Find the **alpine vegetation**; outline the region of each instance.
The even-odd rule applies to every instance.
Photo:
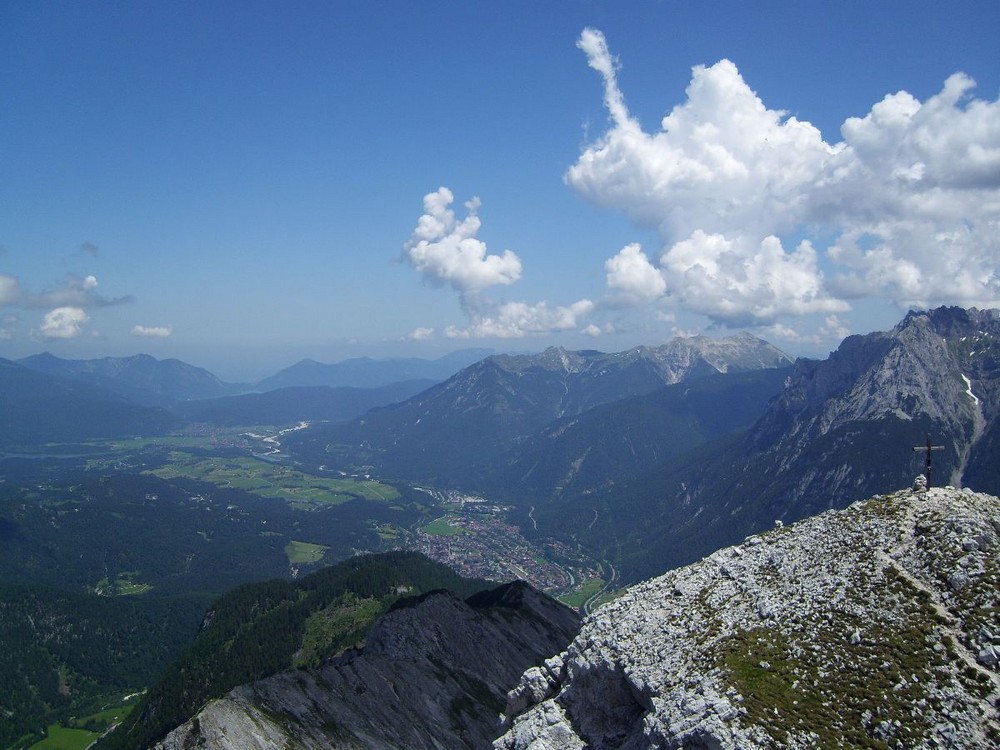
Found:
[[[527,672],[508,698],[504,735],[494,743],[497,750],[540,748],[752,748],[861,747],[879,748],[988,747],[1000,742],[996,702],[1000,694],[1000,580],[1000,498],[952,488],[920,487],[877,497],[788,526],[780,526],[637,586],[589,617],[566,652]]]

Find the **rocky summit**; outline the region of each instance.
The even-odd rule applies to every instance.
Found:
[[[637,586],[591,615],[566,651],[527,671],[507,699],[505,734],[493,744],[497,750],[568,750],[574,748],[804,748],[808,747],[959,748],[1000,747],[997,701],[1000,696],[1000,587],[997,580],[1000,545],[1000,500],[993,496],[949,488],[929,489],[917,488],[878,497],[763,533]]]

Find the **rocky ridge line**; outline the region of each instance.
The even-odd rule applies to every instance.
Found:
[[[499,750],[686,748],[802,748],[820,746],[884,746],[892,748],[993,747],[1000,745],[998,656],[1000,652],[1000,499],[968,490],[945,488],[885,495],[753,537],[695,563],[639,585],[593,614],[564,653],[528,671],[508,697],[506,733],[493,744]]]
[[[465,601],[446,591],[437,591],[398,605],[375,623],[362,648],[351,650],[313,669],[294,669],[235,689],[222,699],[210,701],[196,716],[170,733],[156,748],[160,750],[268,750],[291,747],[316,750],[375,748],[417,750],[487,747],[496,735],[504,698],[525,668],[564,648],[580,626],[575,612],[520,581],[477,594]]]

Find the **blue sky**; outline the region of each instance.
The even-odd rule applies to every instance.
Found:
[[[180,358],[233,380],[262,377],[305,357],[331,362],[354,356],[434,356],[469,346],[530,352],[552,344],[612,351],[692,333],[749,330],[794,354],[824,356],[844,335],[892,327],[909,307],[945,304],[1000,306],[1000,5],[995,2],[86,2],[7,2],[0,4],[0,356],[14,358],[45,350],[70,359],[149,353]]]

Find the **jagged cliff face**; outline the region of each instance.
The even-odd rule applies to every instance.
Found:
[[[569,494],[550,493],[532,518],[543,533],[579,539],[603,552],[626,582],[633,582],[690,562],[770,526],[774,519],[790,522],[903,486],[924,469],[924,454],[913,449],[925,445],[928,436],[943,449],[933,451],[933,485],[971,486],[1000,495],[1000,312],[941,308],[909,315],[892,330],[848,338],[826,361],[798,361],[780,392],[742,435],[725,437],[671,461],[648,467],[609,486],[586,487]]]
[[[162,750],[205,748],[235,750],[290,748],[407,748],[486,748],[497,734],[505,696],[526,668],[562,650],[579,628],[579,618],[572,611],[520,581],[475,596],[464,602],[448,592],[435,592],[391,611],[375,624],[363,649],[336,658],[315,669],[290,671],[236,689],[223,699],[210,702],[197,716],[171,733],[158,747]]]
[[[907,748],[999,746],[1000,732],[996,703],[1000,695],[1000,499],[966,490],[934,489],[880,497],[756,536],[694,564],[639,585],[590,616],[566,652],[527,672],[508,698],[506,732],[494,745],[500,750],[603,748],[789,748],[882,746]]]
[[[1000,406],[1000,312],[940,308],[931,311],[911,313],[891,331],[848,337],[826,362],[800,362],[781,397],[777,399],[749,438],[753,447],[781,458],[775,462],[780,471],[794,466],[806,450],[825,439],[834,453],[837,441],[866,440],[881,433],[905,438],[929,431],[936,444],[943,444],[948,452],[937,457],[943,469],[938,484],[962,485],[962,476],[988,428],[996,422]],[[814,476],[826,490],[860,481],[848,468]],[[864,451],[864,445],[857,445],[858,454]],[[875,429],[861,429],[865,422]]]

